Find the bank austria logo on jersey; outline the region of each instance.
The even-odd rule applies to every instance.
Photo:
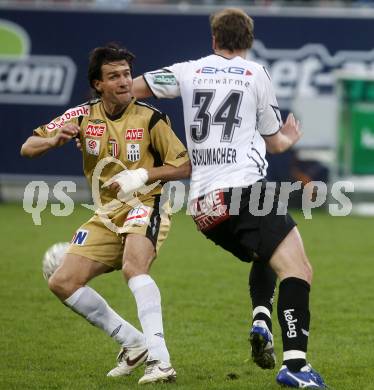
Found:
[[[269,70],[278,101],[282,108],[290,108],[292,102],[295,98],[302,97],[317,97],[323,95],[331,95],[334,93],[335,81],[334,71],[339,70],[346,70],[357,71],[374,70],[374,50],[368,51],[338,51],[333,54],[322,44],[307,44],[301,47],[294,49],[274,49],[268,48],[260,41],[256,40],[252,48],[249,53],[248,59],[261,63]]]
[[[47,55],[30,55],[31,41],[27,32],[19,25],[7,20],[0,19],[0,103],[15,104],[50,105],[64,105],[69,102],[73,86],[76,73],[76,66],[70,57],[65,56]]]
[[[252,72],[248,69],[245,68],[232,66],[228,67],[217,68],[217,67],[206,66],[198,69],[197,68],[196,73],[209,74],[215,74],[219,75],[232,74],[250,76],[252,75]]]
[[[66,123],[75,118],[87,116],[90,114],[90,106],[88,105],[82,105],[75,107],[71,108],[66,111],[59,117],[53,120],[48,124],[46,126],[47,131],[50,132],[63,127]]]

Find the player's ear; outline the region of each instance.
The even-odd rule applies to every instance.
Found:
[[[216,43],[215,38],[212,34],[212,48],[214,52],[216,49]]]
[[[101,81],[99,80],[95,80],[94,79],[93,84],[94,89],[100,93],[102,92]]]

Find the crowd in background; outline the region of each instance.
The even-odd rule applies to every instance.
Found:
[[[39,6],[53,4],[70,5],[74,6],[87,4],[101,6],[113,6],[136,5],[192,5],[196,6],[198,5],[209,6],[213,5],[224,6],[302,6],[329,7],[354,6],[354,7],[367,6],[374,4],[374,0],[0,0],[0,4],[11,5],[28,5],[26,6],[35,5]]]

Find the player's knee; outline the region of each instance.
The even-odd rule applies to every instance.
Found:
[[[313,271],[312,267],[306,256],[302,262],[300,262],[297,271],[300,278],[304,280],[309,284],[311,284],[312,283]]]
[[[122,267],[122,271],[124,276],[127,281],[131,278],[138,275],[146,273],[144,269],[136,264],[136,263],[130,261],[126,261],[123,265]]]
[[[148,273],[149,269],[149,267],[148,262],[143,259],[140,259],[135,256],[130,257],[124,258],[123,266],[122,267],[122,271],[124,276],[127,281],[131,278],[139,275]]]
[[[305,280],[310,284],[312,283],[313,275],[313,270],[312,266],[308,260],[305,265]]]
[[[58,297],[62,300],[64,300],[71,296],[77,288],[74,285],[69,278],[66,277],[62,274],[57,271],[49,278],[48,282],[48,286],[51,291]]]
[[[52,291],[55,295],[59,296],[63,290],[63,285],[62,281],[56,273],[49,278],[48,282],[48,286],[51,292]]]
[[[131,264],[131,263],[128,262],[126,260],[122,266],[122,272],[124,277],[127,281],[133,276],[131,276],[133,272],[133,268]]]

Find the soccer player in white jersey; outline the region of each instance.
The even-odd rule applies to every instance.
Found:
[[[190,203],[196,224],[205,236],[232,253],[243,261],[258,260],[269,265],[279,279],[278,317],[282,333],[283,349],[283,362],[276,379],[280,385],[296,388],[326,388],[323,379],[306,361],[306,356],[310,322],[309,295],[312,276],[312,268],[307,257],[296,225],[288,213],[278,213],[282,205],[279,201],[279,185],[270,189],[265,180],[267,166],[266,153],[280,153],[287,150],[300,139],[299,124],[291,113],[283,125],[277,102],[268,72],[262,65],[246,59],[253,42],[253,21],[243,10],[230,8],[213,14],[211,20],[213,54],[199,59],[175,64],[143,75],[134,80],[133,93],[138,97],[174,98],[182,96],[188,150],[192,164]],[[254,315],[261,313],[259,321],[254,321],[251,333],[253,353],[271,352],[272,336],[269,329],[270,311],[266,306],[259,307]],[[267,195],[273,195],[272,209],[262,215],[258,211],[267,207]],[[251,192],[259,194],[258,208],[253,208]],[[272,286],[271,277],[265,275],[264,279]],[[271,286],[265,295],[272,296]]]

